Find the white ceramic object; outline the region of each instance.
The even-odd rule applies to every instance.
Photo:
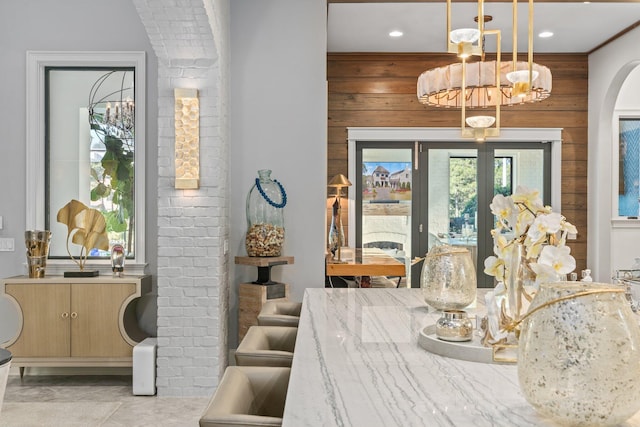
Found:
[[[518,374],[520,386],[527,401],[542,415],[551,418],[562,425],[611,426],[624,422],[640,409],[640,331],[637,320],[631,310],[620,287],[608,284],[576,282],[557,282],[542,285],[531,304],[522,325],[518,349]],[[576,295],[594,291],[602,292],[580,296]],[[534,312],[536,308],[550,302],[550,304]]]

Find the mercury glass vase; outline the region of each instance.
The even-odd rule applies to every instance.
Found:
[[[440,245],[432,248],[425,257],[421,275],[421,286],[424,298],[428,305],[438,310],[461,310],[473,302],[476,296],[476,288],[477,284],[475,268],[469,251],[464,248],[447,245]]]
[[[526,399],[540,414],[566,426],[612,426],[623,422],[640,410],[640,330],[637,319],[632,312],[625,298],[624,288],[609,284],[573,282],[555,282],[541,285],[523,319],[518,348],[518,374],[520,386]]]

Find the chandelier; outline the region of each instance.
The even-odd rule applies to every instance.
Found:
[[[484,0],[478,0],[477,28],[465,28],[451,31],[451,0],[447,0],[447,51],[458,55],[462,61],[426,71],[419,76],[417,84],[417,95],[420,102],[429,106],[462,109],[461,125],[463,137],[473,137],[478,141],[484,141],[486,137],[499,136],[500,126],[500,107],[541,101],[550,96],[552,85],[552,77],[549,68],[533,62],[533,0],[529,0],[528,53],[528,61],[517,61],[517,37],[518,25],[517,0],[513,0],[512,16],[513,20],[513,61],[501,62],[501,30],[485,30],[484,25],[491,18],[484,15]],[[484,41],[486,36],[496,36],[496,60],[485,61]],[[467,108],[495,108],[495,116],[476,116],[466,117]],[[481,60],[474,62],[467,62],[472,56],[478,56]]]
[[[103,143],[108,136],[128,142],[134,139],[135,123],[135,108],[133,99],[134,93],[133,85],[128,86],[127,75],[131,72],[114,70],[106,73],[98,78],[90,90],[88,110],[89,114],[89,121],[91,128]],[[119,79],[114,84],[113,79]]]

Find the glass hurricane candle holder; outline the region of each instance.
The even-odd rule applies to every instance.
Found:
[[[426,303],[437,310],[459,310],[463,309],[473,302],[476,296],[476,273],[470,253],[467,249],[448,245],[441,245],[432,248],[425,257],[421,275],[421,287]]]

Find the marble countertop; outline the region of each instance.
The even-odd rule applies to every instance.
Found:
[[[305,291],[282,427],[317,426],[373,427],[408,426],[449,426],[464,427],[503,426],[507,427],[554,426],[552,422],[539,416],[521,394],[515,365],[486,364],[453,359],[432,354],[418,345],[419,330],[439,319],[439,313],[425,305],[420,289],[314,289]],[[640,426],[639,413],[622,426]]]

